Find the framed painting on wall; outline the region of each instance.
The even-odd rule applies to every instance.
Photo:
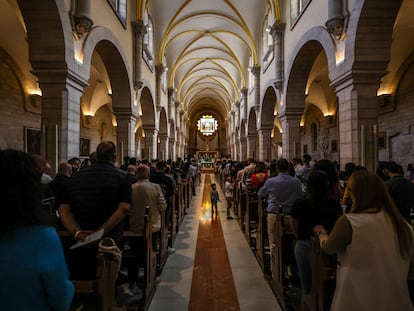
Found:
[[[24,130],[24,150],[29,154],[40,154],[41,152],[41,131],[40,129],[25,127]]]
[[[80,138],[79,152],[79,156],[89,156],[90,154],[90,139],[84,138]]]
[[[383,132],[378,132],[378,149],[385,149],[387,148],[387,144],[386,139],[387,141],[387,136],[385,131],[381,131]]]

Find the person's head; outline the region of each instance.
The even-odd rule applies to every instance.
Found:
[[[213,190],[216,190],[216,185],[217,184],[213,183],[212,182],[211,187]]]
[[[231,175],[226,175],[226,181],[231,182],[232,178]]]
[[[47,167],[47,162],[43,156],[39,154],[31,154],[30,156],[34,161],[36,165],[36,167],[40,174],[42,174],[46,172],[48,168]]]
[[[127,165],[128,164],[129,164],[130,157],[128,156],[124,156],[123,159],[124,162],[122,163]]]
[[[93,165],[97,162],[97,157],[96,152],[92,152],[89,156],[89,158],[92,166]]]
[[[310,155],[305,153],[304,155],[303,153],[302,159],[304,164],[309,166],[311,161],[311,157]]]
[[[135,157],[131,157],[130,159],[129,157],[129,164],[137,165],[137,159]]]
[[[39,224],[47,224],[48,218],[41,204],[42,191],[42,187],[39,176],[39,171],[36,163],[32,157],[21,151],[10,149],[0,151],[0,170],[5,178],[0,178],[0,193],[2,200],[1,206],[2,212],[0,219],[0,237],[17,227],[34,225]]]
[[[166,164],[164,161],[158,161],[156,164],[156,170],[159,172],[165,172],[166,170],[167,165]]]
[[[409,257],[412,249],[412,235],[408,225],[401,215],[389,193],[382,179],[377,175],[366,170],[354,171],[348,181],[348,188],[353,204],[350,213],[363,213],[367,211],[374,212],[378,212],[383,211],[392,222],[394,230],[397,234],[397,239],[399,243],[400,253],[403,258]]]
[[[259,162],[256,163],[255,169],[255,173],[264,173],[266,170],[266,166],[264,162],[259,161]]]
[[[115,144],[111,141],[103,141],[97,146],[96,153],[97,157],[97,161],[111,162],[113,163],[115,162],[116,154],[116,148]]]
[[[138,179],[149,179],[150,177],[150,167],[148,165],[142,164],[138,166],[137,171],[137,175]]]
[[[277,165],[277,171],[280,172],[288,172],[289,168],[289,161],[287,159],[281,158],[277,161],[276,167]]]
[[[127,173],[131,175],[134,175],[135,177],[137,170],[137,169],[136,165],[130,164],[129,164],[127,168]]]
[[[58,169],[58,174],[60,175],[64,175],[69,177],[71,175],[72,171],[72,167],[69,163],[65,162],[63,162],[59,164]]]
[[[81,162],[80,158],[76,157],[74,157],[70,159],[69,158],[68,162],[72,167],[72,172],[78,171],[80,168]]]
[[[335,167],[332,163],[331,161],[325,159],[317,161],[313,167],[314,170],[320,170],[324,171],[327,175],[330,183],[331,185],[338,181],[339,179],[338,173]]]
[[[400,176],[404,175],[403,169],[402,166],[394,162],[390,162],[384,166],[384,172],[387,176],[392,177],[396,176]]]
[[[324,171],[318,170],[312,170],[309,175],[307,179],[307,187],[306,189],[310,197],[314,199],[318,200],[322,199],[326,197],[330,189],[330,185],[329,181],[328,176]]]

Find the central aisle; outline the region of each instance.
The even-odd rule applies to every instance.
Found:
[[[234,310],[249,311],[262,310],[277,311],[281,309],[269,286],[263,277],[262,272],[236,221],[226,219],[226,203],[224,195],[218,185],[221,201],[218,206],[220,216],[212,221],[209,195],[210,187],[210,181],[219,184],[215,180],[213,175],[203,174],[201,185],[197,187],[197,195],[193,196],[191,207],[188,211],[174,245],[176,253],[170,255],[161,275],[161,280],[148,310],[153,311],[169,310],[173,311]]]

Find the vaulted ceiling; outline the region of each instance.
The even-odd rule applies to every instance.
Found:
[[[259,63],[256,42],[260,42],[263,21],[266,5],[270,5],[270,1],[236,0],[151,0],[152,17],[155,27],[155,35],[156,45],[159,49],[157,62],[161,64],[164,55],[166,59],[168,68],[168,86],[177,89],[177,98],[192,123],[200,114],[210,112],[223,122],[239,98],[239,90],[247,85],[249,60],[252,56],[253,65]]]

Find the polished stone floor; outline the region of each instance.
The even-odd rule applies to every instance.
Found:
[[[203,174],[201,184],[197,189],[196,194],[193,198],[191,207],[188,211],[174,245],[176,252],[170,255],[161,275],[161,281],[158,285],[155,295],[149,307],[149,311],[159,311],[163,310],[176,311],[202,311],[206,310],[219,311],[231,310],[254,311],[281,310],[279,305],[266,280],[236,221],[226,219],[226,202],[223,192],[218,188],[222,202],[218,204],[219,216],[211,215],[209,192],[211,183],[216,182],[213,174]]]

